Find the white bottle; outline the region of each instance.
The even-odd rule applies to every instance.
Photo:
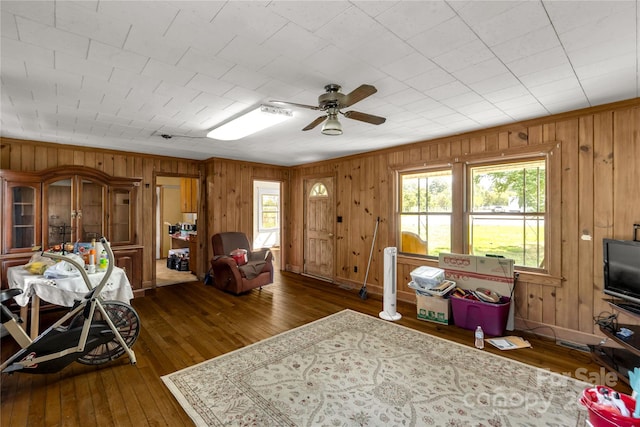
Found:
[[[475,333],[475,347],[479,349],[483,349],[484,347],[484,334],[482,329],[481,326],[477,326]]]

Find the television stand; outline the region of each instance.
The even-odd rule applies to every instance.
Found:
[[[622,302],[610,302],[611,305],[629,313],[635,315],[640,316],[640,305],[638,304]]]
[[[620,379],[629,385],[629,372],[638,367],[638,362],[640,359],[640,325],[635,325],[617,324],[617,329],[613,330],[605,326],[600,326],[600,330],[604,333],[604,335],[622,346],[622,348],[617,348],[600,345],[589,345],[593,359],[611,371],[617,373]],[[611,301],[606,301],[613,307],[640,317],[640,313],[636,313],[633,309],[637,308],[637,305]],[[620,337],[615,333],[622,328],[626,328],[632,331],[632,335],[626,338]],[[624,306],[631,305],[632,309]]]

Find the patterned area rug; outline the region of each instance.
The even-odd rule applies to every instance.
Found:
[[[163,380],[197,426],[539,426],[584,426],[588,413],[576,402],[587,384],[479,350],[454,343],[386,321],[352,311],[346,310],[317,321],[163,377]]]

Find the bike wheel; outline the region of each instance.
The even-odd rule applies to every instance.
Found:
[[[136,311],[130,305],[117,301],[108,301],[101,303],[107,314],[122,337],[128,348],[134,344],[138,337],[140,330],[140,318]],[[123,355],[126,351],[115,337],[114,339],[104,344],[102,344],[76,360],[80,363],[90,365],[95,365],[102,364],[115,359]],[[70,327],[79,326],[85,321],[83,314],[78,314],[72,321]],[[97,321],[104,320],[102,313],[96,309],[93,317],[93,321]]]

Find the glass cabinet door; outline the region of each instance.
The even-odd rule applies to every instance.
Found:
[[[48,247],[69,242],[89,242],[93,239],[98,239],[105,235],[105,209],[106,185],[78,176],[74,176],[51,182],[45,186],[44,197],[46,219],[45,219],[47,238],[45,243]]]
[[[49,247],[75,241],[75,213],[73,209],[72,198],[72,178],[66,178],[50,183],[45,186],[44,206],[46,217],[44,222],[45,226],[44,234],[46,238],[45,247]]]
[[[105,235],[104,219],[105,215],[105,207],[106,187],[99,183],[80,177],[78,181],[80,187],[77,214],[78,219],[77,222],[79,239],[83,242],[89,242],[93,239],[98,239]]]
[[[110,220],[111,224],[111,234],[110,238],[112,243],[130,243],[133,241],[132,230],[133,221],[132,220],[132,215],[133,215],[131,202],[132,194],[132,190],[127,188],[115,188],[111,190],[111,216]]]
[[[8,183],[6,188],[7,192],[10,221],[10,229],[6,231],[8,239],[8,252],[14,252],[29,249],[39,244],[39,228],[37,222],[40,216],[39,207],[40,188],[36,185],[24,185]]]

